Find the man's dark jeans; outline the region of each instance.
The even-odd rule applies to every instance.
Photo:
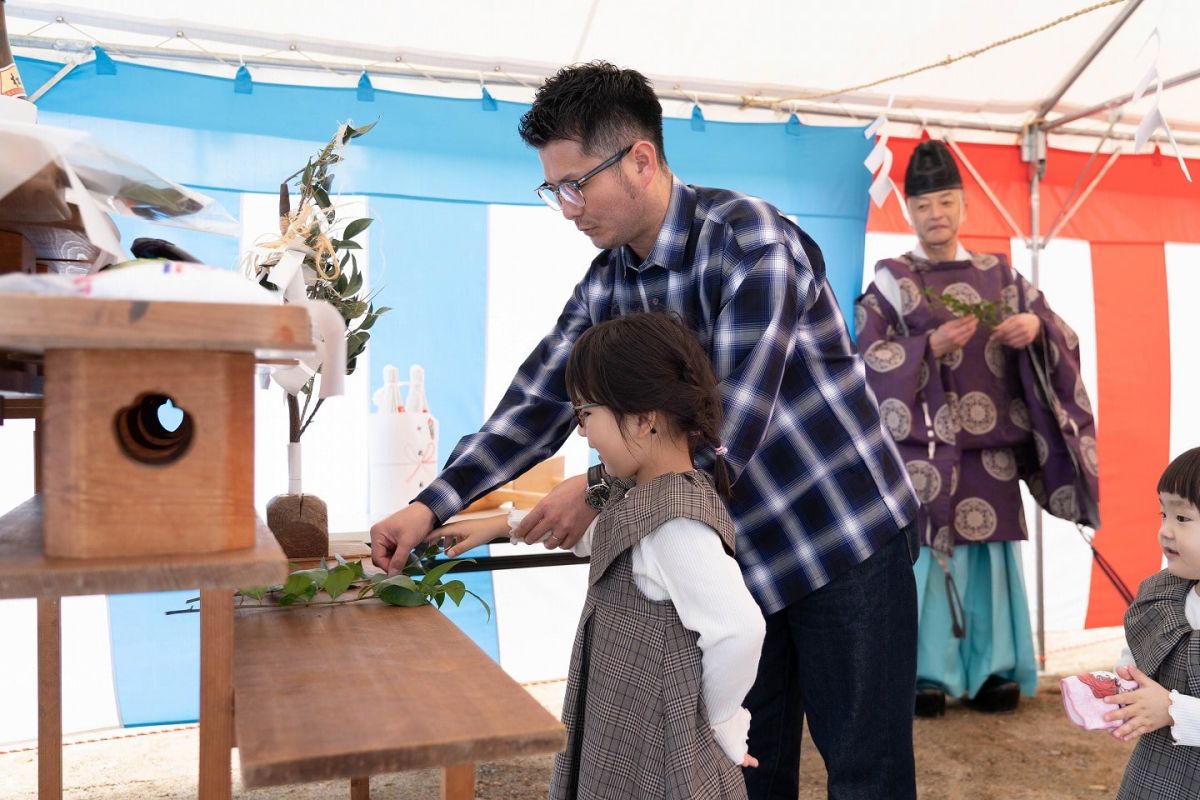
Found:
[[[745,702],[752,715],[748,752],[759,760],[761,766],[744,770],[750,800],[794,800],[798,797],[802,715],[807,717],[810,733],[828,769],[828,797],[832,800],[903,800],[916,797],[912,734],[916,671],[917,605],[910,544],[916,537],[911,525],[866,560],[789,607],[766,617],[766,636],[756,681]]]

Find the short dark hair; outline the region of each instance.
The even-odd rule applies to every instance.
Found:
[[[647,78],[636,70],[620,69],[608,62],[594,61],[562,68],[539,88],[531,108],[520,120],[519,133],[526,144],[539,149],[552,141],[567,140],[578,142],[584,154],[607,157],[639,139],[649,140],[656,147],[660,163],[666,165],[662,128],[662,107]]]
[[[1172,461],[1161,476],[1157,486],[1157,492],[1173,494],[1183,498],[1196,507],[1200,509],[1200,446],[1184,452]]]
[[[566,389],[574,402],[594,402],[607,407],[620,422],[625,416],[656,412],[665,413],[678,431],[686,435],[693,457],[697,444],[705,444],[714,449],[721,447],[720,432],[723,418],[720,392],[710,359],[691,330],[675,315],[665,312],[639,312],[605,321],[586,330],[576,342],[569,357],[565,377]],[[715,458],[713,474],[717,492],[728,500],[730,484],[723,454]]]

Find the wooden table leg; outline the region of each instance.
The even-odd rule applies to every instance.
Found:
[[[442,800],[473,800],[475,787],[475,763],[467,763],[452,766],[448,766],[443,769],[443,783]]]
[[[201,629],[199,743],[199,797],[203,800],[229,800],[231,796],[231,749],[233,745],[233,594],[231,590],[214,589],[200,591]]]
[[[34,416],[33,442],[34,446],[33,450],[34,460],[34,493],[42,493],[42,465],[43,461],[42,452],[43,432],[39,423],[41,418]]]
[[[62,678],[60,597],[38,597],[37,603],[38,731],[38,770],[39,800],[59,800],[62,795],[62,733],[61,686]]]
[[[350,796],[351,800],[370,800],[370,781],[369,776],[352,778],[350,784]]]

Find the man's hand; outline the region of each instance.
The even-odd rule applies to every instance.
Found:
[[[1129,741],[1163,727],[1175,724],[1169,713],[1170,705],[1170,692],[1133,666],[1117,668],[1117,672],[1123,679],[1136,681],[1140,688],[1134,691],[1105,697],[1103,702],[1121,706],[1117,709],[1104,715],[1106,721],[1122,720],[1124,724],[1112,731],[1114,737],[1124,741]]]
[[[537,543],[545,537],[544,545],[548,549],[569,549],[577,543],[598,512],[586,503],[584,494],[587,484],[586,475],[579,475],[565,480],[548,493],[525,517],[514,530],[514,535],[527,543]]]
[[[370,530],[372,563],[392,575],[400,573],[406,565],[409,553],[420,544],[433,529],[436,520],[431,510],[422,503],[415,502],[373,525]]]
[[[1034,313],[1020,313],[1007,318],[996,327],[991,334],[990,341],[997,341],[1006,346],[1016,349],[1023,349],[1033,342],[1039,334],[1041,329],[1041,321]]]
[[[978,325],[979,319],[973,315],[966,315],[940,325],[930,336],[929,341],[934,356],[938,358],[962,349],[974,334]]]

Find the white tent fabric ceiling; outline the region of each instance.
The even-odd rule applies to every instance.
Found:
[[[397,89],[468,96],[479,92],[477,76],[487,80],[491,93],[507,99],[530,100],[530,88],[562,64],[599,58],[641,70],[655,80],[668,114],[686,115],[697,96],[707,117],[733,120],[783,119],[794,103],[775,104],[771,109],[740,108],[743,97],[770,104],[781,99],[793,100],[803,120],[812,124],[838,124],[833,112],[863,125],[895,94],[894,115],[929,120],[935,134],[943,121],[962,130],[961,137],[1014,142],[1007,129],[1023,125],[1116,18],[1137,7],[1047,117],[1088,108],[1132,91],[1154,61],[1163,80],[1199,71],[1200,4],[1194,0],[1015,0],[1006,4],[982,0],[795,2],[795,0],[460,0],[436,4],[378,3],[355,0],[126,0],[118,9],[102,0],[8,0],[9,31],[20,53],[63,61],[95,41],[114,57],[148,61],[148,49],[188,54],[194,59],[172,67],[231,75],[238,58],[306,67],[266,78],[298,83],[354,84],[365,66],[378,88],[390,88],[389,77],[428,73],[469,83],[442,80],[397,81]],[[1160,107],[1179,137],[1200,153],[1200,80],[1166,90]],[[967,59],[860,90],[844,90],[980,49],[1098,5],[1103,6]],[[1130,133],[1153,102],[1148,98],[1125,108],[1118,132]],[[1106,112],[1071,124],[1071,128],[1104,132],[1108,124]],[[1062,135],[1051,142],[1059,146],[1094,146]],[[1156,28],[1161,46],[1146,42]]]

